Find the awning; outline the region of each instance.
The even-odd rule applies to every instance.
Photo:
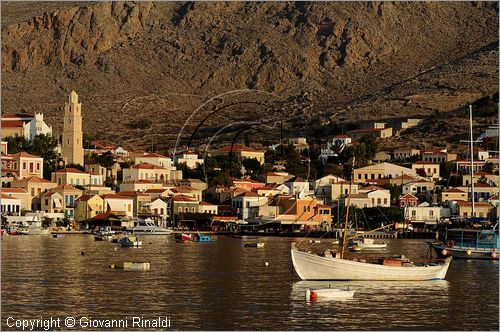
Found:
[[[54,204],[56,208],[61,208],[62,206],[62,204],[59,198],[55,197],[57,198],[54,198]]]
[[[108,200],[107,203],[108,206],[110,211],[125,211],[124,207],[122,202],[115,201],[111,200]]]

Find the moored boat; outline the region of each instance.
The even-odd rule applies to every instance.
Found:
[[[387,243],[385,242],[380,243],[376,243],[375,244],[374,239],[365,238],[363,239],[352,246],[352,250],[354,251],[371,250],[379,250],[384,249],[387,247]]]
[[[312,301],[320,299],[329,300],[339,300],[352,299],[354,295],[354,291],[348,290],[350,289],[345,290],[333,288],[317,289],[312,290],[307,288],[305,292],[305,296],[307,301]]]
[[[151,219],[148,219],[144,220],[140,220],[136,222],[133,231],[134,234],[149,235],[168,235],[173,233],[173,230],[171,229],[162,228],[154,224],[154,223]]]
[[[249,247],[262,248],[266,245],[262,242],[248,242],[243,244],[244,247]]]
[[[180,234],[176,234],[175,239],[179,242],[187,242],[192,240],[192,238],[190,234],[182,233]]]
[[[403,256],[383,257],[371,261],[352,259],[346,259],[345,254],[349,241],[348,234],[348,227],[350,200],[353,178],[353,174],[351,173],[346,212],[343,234],[342,249],[340,253],[335,252],[333,253],[329,250],[325,251],[323,256],[302,250],[299,250],[295,242],[291,242],[291,257],[293,266],[299,277],[303,280],[381,280],[400,281],[444,279],[448,270],[452,258],[450,257],[438,262],[430,262],[415,264]],[[387,227],[386,225],[371,231],[375,231]],[[354,158],[353,156],[351,169],[354,169]]]
[[[411,280],[435,280],[444,279],[448,270],[452,258],[448,257],[444,261],[415,264],[403,256],[397,257],[380,258],[370,262],[359,260],[350,260],[338,257],[328,256],[323,257],[316,254],[301,251],[296,248],[296,244],[292,241],[291,253],[293,266],[299,277],[303,280],[390,280],[394,281]]]
[[[211,237],[211,236],[199,233],[195,235],[194,235],[192,240],[194,241],[192,242],[211,242],[214,240]]]
[[[125,236],[118,240],[118,244],[121,246],[126,247],[138,247],[142,246],[142,241],[138,240],[137,237],[133,236]]]
[[[452,257],[458,259],[473,259],[498,260],[498,249],[499,241],[498,230],[494,229],[486,230],[464,229],[448,229],[443,235],[440,241],[429,244],[434,250],[439,258]]]

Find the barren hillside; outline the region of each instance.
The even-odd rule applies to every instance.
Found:
[[[449,2],[289,3],[232,2],[228,3],[148,3],[144,2],[88,3],[46,3],[2,2],[2,112],[42,112],[57,131],[62,127],[62,108],[70,90],[74,88],[81,96],[85,132],[97,138],[126,145],[147,146],[154,141],[159,148],[171,146],[179,135],[185,142],[192,138],[193,143],[216,132],[224,139],[231,137],[227,132],[245,134],[248,129],[260,133],[256,138],[272,138],[275,121],[283,120],[285,128],[304,134],[313,131],[336,132],[340,126],[376,119],[390,119],[408,116],[427,116],[451,111],[470,101],[498,91],[498,3]],[[132,129],[127,125],[138,118],[150,118],[154,123],[149,129]]]

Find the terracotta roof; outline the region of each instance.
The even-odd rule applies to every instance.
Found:
[[[201,201],[200,200],[199,205],[211,206],[215,206],[218,204],[213,204],[203,201]]]
[[[2,199],[17,199],[17,198],[6,195],[5,196],[2,192],[2,194],[0,194]]]
[[[190,197],[183,195],[176,195],[178,196],[173,196],[173,201],[178,202],[196,202],[198,201]]]
[[[30,176],[32,177],[28,177],[17,181],[28,182],[47,183],[52,183],[52,182],[42,178],[35,176]]]
[[[375,190],[388,190],[386,189],[381,187],[375,186],[368,186],[366,187],[360,188],[360,190],[372,191]]]
[[[59,170],[54,173],[71,173],[86,174],[86,172],[84,172],[78,169],[74,168],[66,168]]]
[[[145,193],[162,193],[168,190],[169,189],[163,188],[150,188],[145,191]]]
[[[257,193],[249,191],[242,193],[236,196],[237,197],[260,197]]]
[[[27,191],[23,188],[1,188],[0,190],[1,192],[14,193],[27,193]]]
[[[103,220],[108,219],[111,217],[113,217],[117,219],[121,219],[119,218],[126,215],[125,214],[117,213],[100,213],[89,219],[90,220]]]
[[[15,120],[17,121],[1,121],[1,127],[4,128],[21,127],[23,127],[25,123],[24,121],[19,121]]]
[[[121,191],[120,190],[119,195],[126,196],[131,196],[129,197],[138,196],[149,196],[146,193],[137,191]]]
[[[350,138],[350,136],[346,135],[338,135],[336,136],[332,137],[334,138]]]
[[[109,193],[111,194],[105,194],[100,196],[101,198],[106,199],[130,199],[129,197],[125,196],[123,196],[119,194]]]
[[[459,189],[455,188],[449,188],[445,190],[442,192],[457,193],[465,193],[465,192]]]
[[[137,158],[167,158],[169,157],[156,153],[146,153],[145,155],[136,157]]]
[[[281,184],[271,183],[273,184],[268,184],[264,186],[258,188],[255,190],[277,190],[280,185]]]
[[[406,194],[399,197],[400,200],[404,199],[413,200],[417,200],[418,202],[418,198],[415,196],[411,194]]]
[[[78,198],[77,201],[87,201],[93,197],[97,195],[90,195],[86,194],[88,195],[83,195]]]
[[[492,207],[494,206],[488,203],[479,202],[475,202],[474,205],[476,207]],[[472,206],[472,202],[464,201],[457,201],[457,204],[460,206],[466,207],[467,206]]]
[[[49,197],[55,194],[60,194],[55,191],[51,190],[49,191],[48,191],[41,196],[44,197]]]
[[[131,166],[132,169],[166,169],[160,166],[156,165],[155,165],[148,163],[142,163],[135,165]]]
[[[11,155],[12,157],[23,158],[41,158],[41,157],[29,154],[25,152],[18,152],[20,153],[12,154]]]
[[[287,183],[292,183],[299,182],[304,183],[308,181],[306,181],[300,177],[298,176],[296,176],[290,179],[285,181]]]
[[[327,208],[331,209],[331,206],[320,204],[316,206],[319,208]]]
[[[2,119],[19,118],[33,118],[35,117],[31,114],[25,113],[7,113],[2,115]]]

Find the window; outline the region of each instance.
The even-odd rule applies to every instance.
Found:
[[[27,169],[27,165],[26,162],[23,162],[23,170],[26,170]]]
[[[34,196],[35,194],[35,188],[31,188],[31,196]]]
[[[433,217],[432,216],[435,214],[433,212],[435,211],[431,210],[429,212],[429,216]]]
[[[377,204],[380,205],[381,203],[381,198],[377,198]]]
[[[412,210],[412,216],[415,217],[416,215],[416,211],[414,210]]]
[[[387,205],[387,198],[384,198],[384,205]]]

